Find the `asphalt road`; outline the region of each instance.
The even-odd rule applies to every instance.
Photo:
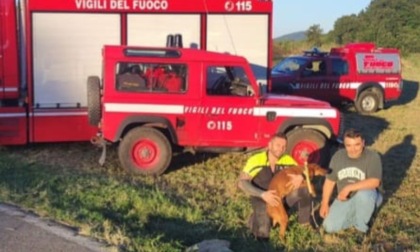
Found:
[[[75,230],[56,223],[44,220],[30,213],[25,212],[15,207],[4,204],[0,204],[0,252],[47,252],[51,251],[58,252],[101,252],[110,251],[105,245],[82,236],[79,236]]]

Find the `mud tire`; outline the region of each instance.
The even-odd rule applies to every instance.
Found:
[[[99,124],[101,117],[101,111],[100,90],[101,90],[100,85],[100,81],[99,77],[95,76],[89,76],[87,82],[87,96],[88,116],[88,120],[90,125],[96,126]]]
[[[355,104],[356,111],[361,114],[366,115],[372,114],[376,112],[378,110],[380,101],[380,96],[377,91],[376,93],[374,90],[365,90],[359,95]]]
[[[172,158],[172,151],[170,142],[163,133],[156,129],[147,127],[138,127],[129,131],[123,138],[119,146],[118,153],[120,162],[123,168],[134,175],[150,175],[157,176],[162,174],[168,167]]]

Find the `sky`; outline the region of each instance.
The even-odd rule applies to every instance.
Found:
[[[334,23],[337,19],[345,15],[357,14],[361,11],[367,8],[371,1],[369,0],[291,0],[273,0],[274,4],[273,27],[274,25],[273,34],[274,38],[290,33],[302,31],[306,31],[310,26],[319,24],[324,33],[326,33],[333,29]]]

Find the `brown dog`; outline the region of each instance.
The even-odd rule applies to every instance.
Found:
[[[290,167],[283,170],[274,175],[269,185],[268,190],[275,190],[281,199],[280,205],[274,207],[267,204],[267,211],[268,215],[272,218],[274,227],[278,223],[280,226],[280,231],[279,235],[280,239],[284,240],[285,233],[288,223],[288,216],[285,208],[283,204],[283,200],[288,194],[292,192],[292,187],[287,185],[290,180],[289,174],[305,174],[306,180],[302,182],[301,187],[309,187],[308,189],[311,195],[314,197],[316,196],[314,187],[311,181],[314,176],[325,176],[329,172],[325,169],[314,163],[312,163],[307,165],[307,169],[305,172],[305,165],[297,166]]]

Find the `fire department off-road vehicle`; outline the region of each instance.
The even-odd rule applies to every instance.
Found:
[[[150,173],[161,173],[169,162],[172,145],[203,149],[257,147],[263,146],[268,136],[277,130],[288,131],[292,145],[302,150],[322,147],[326,138],[332,138],[337,134],[339,117],[337,113],[326,104],[310,100],[283,97],[261,96],[255,82],[270,83],[270,69],[272,61],[272,1],[248,0],[210,0],[196,1],[174,0],[0,0],[0,145],[21,145],[32,143],[88,141],[97,133],[99,116],[88,117],[88,112],[95,114],[88,105],[86,82],[89,75],[100,76],[103,71],[103,89],[101,123],[102,137],[109,142],[118,142],[121,138],[120,157],[129,157],[124,166]],[[252,86],[247,92],[255,92],[253,96],[224,97],[220,93],[226,92],[220,80],[217,85],[221,85],[211,95],[206,93],[203,84],[211,81],[238,60],[224,54],[215,57],[202,51],[215,51],[245,56],[252,68],[254,78],[243,62],[234,67],[242,67]],[[167,34],[183,34],[184,47],[197,48],[193,52],[173,50],[131,50],[132,46],[164,46]],[[105,62],[101,61],[103,45],[125,45],[126,49],[105,49]],[[128,73],[139,73],[148,78],[140,81]],[[201,72],[212,65],[211,74]],[[115,86],[117,68],[120,86]],[[138,91],[152,86],[154,91]],[[243,87],[235,91],[242,94],[246,93]],[[98,78],[93,77],[89,82],[98,83]],[[160,68],[154,65],[161,63],[165,66]],[[238,78],[242,73],[237,69]]]
[[[329,53],[319,51],[315,49],[310,51],[306,51],[303,55],[287,57],[275,66],[272,70],[272,83],[271,92],[276,93],[282,93],[299,95],[327,101],[335,105],[339,105],[343,103],[353,103],[357,111],[362,114],[370,114],[385,106],[386,102],[397,100],[402,92],[401,64],[398,50],[389,48],[376,48],[374,43],[353,43],[337,48],[332,48]]]
[[[244,57],[189,48],[179,48],[169,43],[170,47],[158,48],[106,45],[103,50],[103,76],[89,76],[88,81],[88,113],[90,124],[99,126],[98,134],[94,142],[105,147],[106,143],[117,143],[120,162],[125,169],[136,174],[162,174],[170,163],[174,146],[195,151],[217,152],[234,151],[242,151],[266,147],[270,136],[276,132],[283,132],[287,134],[289,142],[288,151],[301,163],[307,160],[314,162],[324,162],[329,153],[328,143],[339,135],[340,121],[340,113],[326,102],[284,95],[262,94],[250,65]]]

